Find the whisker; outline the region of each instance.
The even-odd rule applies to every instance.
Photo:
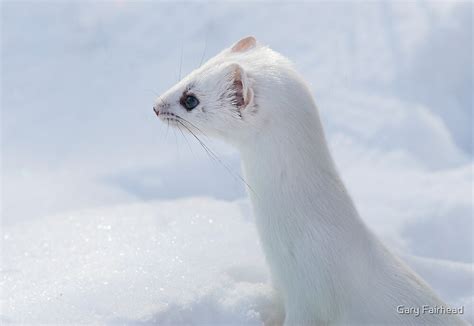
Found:
[[[182,121],[177,120],[180,124],[188,130],[196,139],[206,152],[211,158],[219,162],[219,160],[218,158],[198,136],[189,128],[181,122]]]
[[[208,38],[209,33],[209,29],[206,33],[204,49],[202,54],[199,66],[199,68],[201,67],[204,60],[205,54],[206,54]]]
[[[146,91],[153,93],[155,96],[159,96],[157,92],[155,90],[151,89],[146,89]]]
[[[181,79],[182,62],[183,58],[183,41],[181,47],[180,63],[179,70],[179,74],[178,81],[182,80]]]
[[[193,152],[189,142],[187,139],[187,138],[180,127],[180,124],[177,125],[179,131],[180,131],[185,141],[186,142],[189,149],[192,154],[194,155],[194,152]]]
[[[164,106],[165,104],[165,103],[162,98],[160,94],[158,97],[162,103]]]
[[[255,195],[256,193],[253,189],[245,180],[240,174],[237,174],[230,169],[202,140],[189,128],[181,121],[182,119],[180,116],[176,121],[179,123],[190,132],[193,136],[199,143],[211,158],[213,159],[223,166],[227,171],[229,173],[235,178],[239,180],[245,184]]]
[[[173,127],[173,131],[176,147],[177,149],[177,153],[178,157],[180,156],[179,147],[178,138],[177,140],[176,131]]]
[[[179,116],[178,117],[178,118],[189,124],[194,128],[197,130],[206,137],[208,137],[203,131],[194,124],[187,120]]]

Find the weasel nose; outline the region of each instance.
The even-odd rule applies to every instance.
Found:
[[[153,110],[158,117],[160,113],[160,112],[159,108],[157,106],[153,106]]]

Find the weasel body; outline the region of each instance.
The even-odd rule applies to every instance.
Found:
[[[244,177],[250,188],[249,193],[254,209],[258,231],[275,286],[284,300],[286,325],[406,324],[465,324],[457,315],[437,314],[401,314],[396,307],[446,307],[427,284],[394,255],[366,228],[341,180],[330,155],[315,103],[308,87],[286,58],[266,47],[259,45],[253,37],[246,37],[222,52],[186,77],[159,98],[154,107],[156,114],[163,120],[197,135],[202,133],[220,138],[238,148],[241,154]]]

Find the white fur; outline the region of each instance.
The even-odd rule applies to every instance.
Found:
[[[249,194],[253,204],[258,231],[275,286],[281,292],[286,312],[285,325],[391,324],[464,324],[456,315],[404,315],[397,313],[397,306],[418,307],[425,305],[434,306],[446,306],[434,293],[426,283],[389,251],[381,243],[364,225],[337,172],[328,149],[323,130],[311,92],[286,58],[262,45],[249,46],[248,38],[243,50],[235,51],[231,48],[225,50],[186,77],[162,96],[156,103],[155,110],[161,118],[168,119],[170,112],[187,120],[179,122],[172,117],[172,124],[182,128],[186,126],[198,135],[202,133],[223,139],[240,149],[245,180],[250,187]],[[238,108],[233,100],[232,81],[237,72],[241,74],[246,106]],[[179,103],[179,99],[190,84],[192,93],[198,97],[200,105],[191,111],[185,110]]]

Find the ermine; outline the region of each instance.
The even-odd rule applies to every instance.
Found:
[[[260,44],[252,37],[246,37],[222,52],[188,75],[157,99],[153,109],[158,117],[172,125],[196,134],[204,134],[219,138],[234,146],[240,151],[244,178],[249,187],[248,192],[251,199],[261,243],[269,266],[274,287],[281,295],[285,310],[285,325],[325,325],[436,324],[449,325],[466,323],[454,314],[401,313],[400,308],[447,307],[427,284],[380,242],[362,221],[337,171],[329,151],[316,105],[308,86],[286,58],[267,47]]]

